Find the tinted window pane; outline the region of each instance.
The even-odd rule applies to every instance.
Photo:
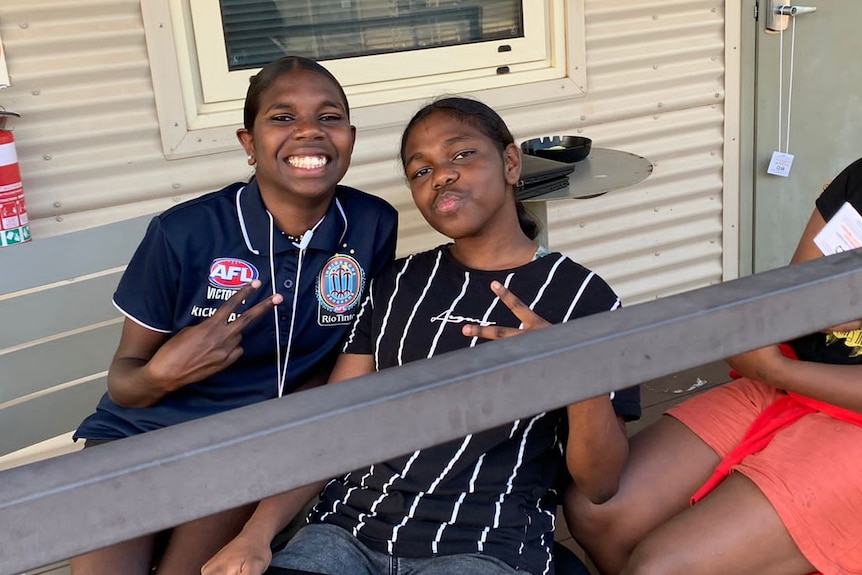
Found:
[[[317,60],[338,59],[523,37],[522,0],[489,0],[470,2],[458,0],[220,0],[229,71],[260,67],[286,54],[305,56]]]

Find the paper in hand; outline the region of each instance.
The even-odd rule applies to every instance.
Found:
[[[862,247],[862,217],[859,213],[849,202],[845,202],[832,218],[828,221],[824,227],[814,238],[814,242],[824,255],[830,255]]]

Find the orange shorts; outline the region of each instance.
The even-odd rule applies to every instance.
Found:
[[[836,420],[820,412],[808,415],[777,433],[765,450],[749,456],[733,468],[753,481],[769,500],[803,555],[824,575],[857,575],[862,573],[862,427]],[[755,381],[743,378],[704,393],[668,410],[668,414],[682,422],[723,458],[740,442],[747,429],[764,408],[781,396],[778,391]]]

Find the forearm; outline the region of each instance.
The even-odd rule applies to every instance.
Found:
[[[580,490],[594,503],[604,502],[615,494],[619,486],[619,480],[628,455],[628,442],[624,425],[614,412],[612,405],[607,395],[574,404],[567,407],[569,426],[569,434],[566,449],[566,463],[570,474]]]
[[[150,372],[147,361],[131,358],[120,358],[113,361],[109,370],[107,378],[108,393],[111,399],[120,406],[130,408],[144,408],[156,404],[172,390],[169,382],[157,381]]]
[[[853,411],[862,413],[862,365],[837,365],[787,359],[758,370],[756,379],[770,386]]]
[[[205,564],[201,570],[202,575],[236,575],[240,573],[251,575],[262,575],[272,560],[271,544],[273,539],[323,486],[325,482],[305,486],[265,499],[259,503],[253,515],[246,523],[241,532]]]
[[[252,516],[246,523],[240,535],[259,541],[264,541],[268,544],[304,507],[307,503],[321,491],[326,482],[323,481],[294,489],[265,499],[260,502]]]

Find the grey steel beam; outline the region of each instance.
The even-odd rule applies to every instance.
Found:
[[[336,385],[316,389],[0,473],[0,575],[9,575],[258,499],[365,465],[607,392],[826,327],[862,315],[862,254],[851,252],[654,301],[416,363]]]

